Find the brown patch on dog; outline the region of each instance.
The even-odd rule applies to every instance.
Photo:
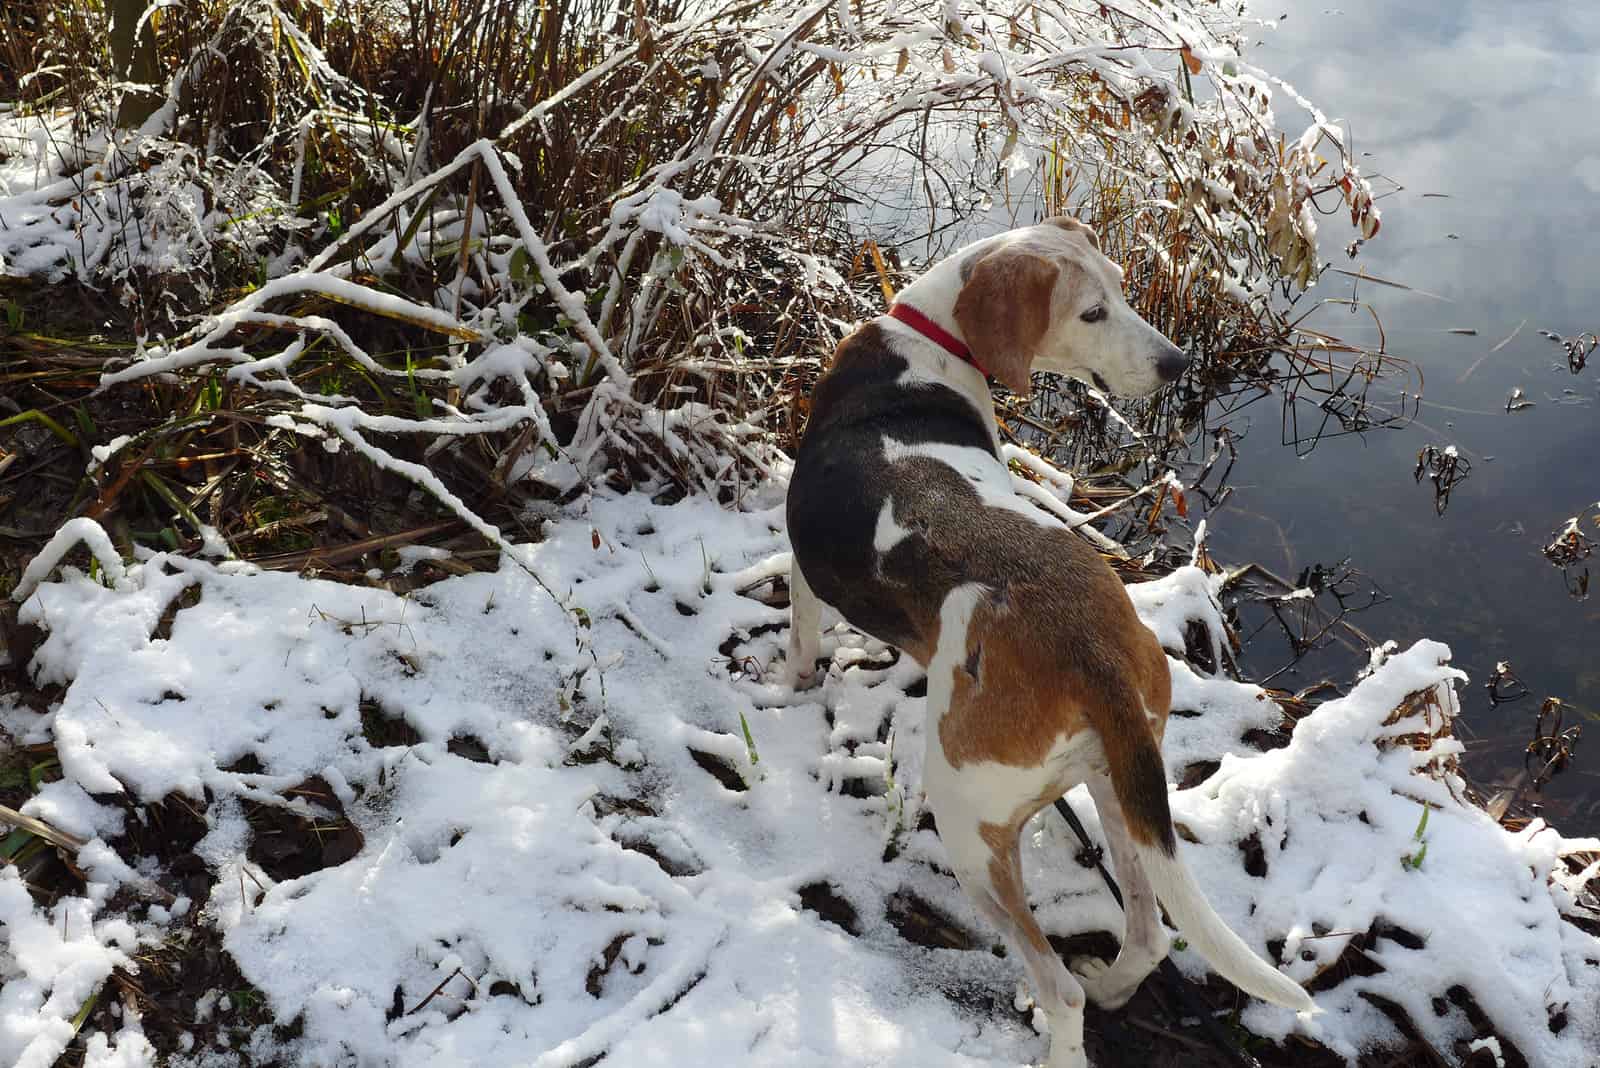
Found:
[[[996,902],[1010,917],[1017,930],[1027,941],[1031,949],[1041,957],[1051,957],[1053,951],[1046,936],[1038,924],[1027,901],[1017,843],[1021,826],[1037,807],[1023,817],[1004,824],[984,823],[979,824],[979,834],[992,851],[988,869],[990,891]]]
[[[1060,739],[1092,728],[1100,741],[1108,773],[1132,838],[1171,851],[1175,849],[1160,742],[1170,705],[1170,670],[1157,639],[1139,620],[1118,578],[1098,559],[1074,585],[1074,611],[1064,609],[1060,594],[1024,581],[1011,584],[1005,601],[985,600],[974,608],[967,632],[967,663],[981,650],[981,671],[974,676],[964,665],[952,666],[952,699],[938,726],[941,747],[952,768],[986,761],[1014,767],[1039,767]],[[1055,783],[1020,817],[1023,821],[1074,783]],[[1084,655],[1070,659],[1058,653],[1076,644]]]
[[[1010,917],[1017,930],[1027,940],[1029,948],[1043,961],[1055,958],[1054,950],[1038,923],[1027,901],[1020,860],[1019,837],[1022,828],[1036,812],[1055,801],[1061,794],[1052,786],[1048,786],[1038,796],[1024,800],[1004,823],[981,822],[978,827],[979,836],[989,848],[991,855],[987,868],[991,895],[995,901]]]
[[[1175,855],[1176,848],[1168,798],[1167,779],[1159,747],[1149,732],[1145,730],[1140,737],[1129,736],[1122,747],[1123,751],[1112,765],[1112,784],[1130,835],[1139,844],[1157,847],[1169,857]]]
[[[1130,621],[1123,622],[1125,656],[1112,662],[1122,664],[1140,704],[1115,706],[1105,709],[1104,720],[1095,724],[1101,732],[1115,794],[1122,809],[1130,836],[1139,843],[1159,847],[1168,855],[1175,855],[1175,837],[1171,821],[1166,774],[1160,746],[1171,702],[1171,677],[1166,655],[1153,634],[1138,621],[1130,603],[1126,604]]]
[[[1003,247],[978,259],[954,304],[953,315],[980,366],[1018,396],[1027,396],[1031,390],[1030,373],[1034,355],[1048,328],[1050,320],[1053,290],[1061,270],[1057,264],[1037,252],[1015,247]]]
[[[1042,763],[1061,736],[1074,734],[1090,725],[1077,700],[1078,689],[1061,665],[1018,646],[1019,629],[1011,611],[985,600],[974,609],[967,633],[966,662],[978,664],[979,673],[969,673],[963,665],[954,666],[951,704],[938,723],[941,748],[953,769],[969,763],[992,762],[1014,767],[1033,767]]]
[[[1165,651],[1150,631],[1138,623],[1139,632],[1134,638],[1136,653],[1130,658],[1129,673],[1135,687],[1144,701],[1144,721],[1153,733],[1155,741],[1159,746],[1164,736],[1164,729],[1171,710],[1171,671]]]
[[[1086,224],[1071,216],[1053,216],[1043,220],[1044,224],[1053,225],[1070,232],[1082,233],[1096,250],[1101,249],[1096,232]]]
[[[964,663],[953,667],[951,705],[939,722],[941,747],[953,768],[980,761],[1025,768],[1041,764],[1059,738],[1093,726],[1101,735],[1113,774],[1128,755],[1126,740],[1144,738],[1158,746],[1170,705],[1170,674],[1165,655],[1152,633],[1140,623],[1120,583],[1110,569],[1098,562],[1073,583],[1045,575],[1054,591],[1032,582],[1012,584],[1004,601],[990,598],[975,605],[968,627]],[[1107,667],[1101,672],[1084,671],[1084,659],[1055,656],[1056,649],[1093,643],[1084,652]],[[1073,603],[1068,607],[1061,594],[1070,589]]]

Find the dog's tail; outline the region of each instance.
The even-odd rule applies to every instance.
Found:
[[[1185,939],[1223,976],[1244,991],[1266,1001],[1300,1011],[1315,1011],[1314,1002],[1299,984],[1267,964],[1234,933],[1214,911],[1177,852],[1167,796],[1166,776],[1159,749],[1150,730],[1127,730],[1119,746],[1121,759],[1112,760],[1113,786],[1138,855],[1156,895]]]

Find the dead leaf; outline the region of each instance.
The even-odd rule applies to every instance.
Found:
[[[868,239],[865,246],[871,257],[886,305],[892,304],[895,296],[895,290],[890,280],[887,268],[879,246],[875,241]]]

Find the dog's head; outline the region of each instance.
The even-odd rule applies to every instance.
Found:
[[[963,284],[954,307],[954,317],[978,362],[1012,391],[1025,396],[1030,390],[1029,373],[1035,369],[1067,374],[1119,395],[1142,396],[1179,377],[1189,362],[1185,353],[1135,313],[1122,295],[1123,271],[1100,251],[1095,233],[1076,219],[1058,215],[1033,226],[1016,229],[978,248],[961,265]]]

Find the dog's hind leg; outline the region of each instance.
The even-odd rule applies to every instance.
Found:
[[[1071,965],[1081,979],[1088,998],[1101,1008],[1116,1009],[1125,1004],[1142,982],[1168,954],[1172,940],[1159,917],[1157,899],[1135,849],[1119,803],[1108,779],[1095,777],[1087,784],[1100,818],[1123,899],[1125,926],[1120,950],[1114,964],[1095,958],[1076,958]]]
[[[797,560],[792,563],[790,577],[791,623],[786,658],[785,680],[791,689],[802,690],[814,686],[817,680],[816,666],[820,651],[821,603],[806,581]]]
[[[1051,1045],[1045,1068],[1089,1068],[1083,1042],[1085,993],[1080,985],[1058,958],[1027,903],[1019,854],[1020,824],[1011,819],[999,824],[981,823],[975,815],[978,809],[958,783],[962,773],[939,769],[946,774],[929,779],[928,798],[942,839],[960,884],[985,918],[1001,933],[1010,949],[1021,958],[1037,1003],[1048,1021]],[[973,783],[974,788],[994,785]]]

